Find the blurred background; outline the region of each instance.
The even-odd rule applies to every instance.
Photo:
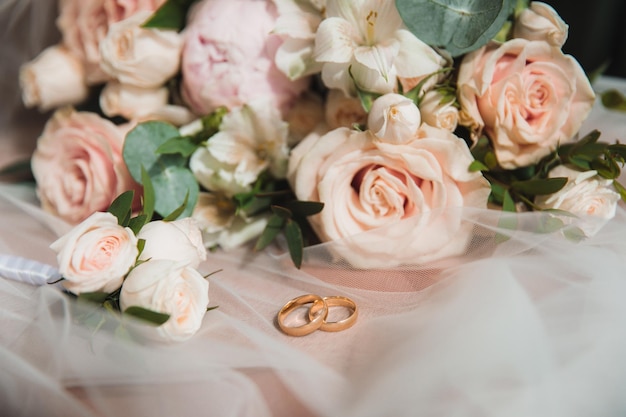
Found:
[[[0,169],[16,161],[28,159],[34,148],[36,139],[49,114],[42,114],[35,109],[23,109],[18,82],[18,71],[21,64],[32,59],[44,48],[57,42],[60,38],[55,26],[57,0],[0,0]],[[588,74],[603,69],[603,74],[626,78],[626,0],[595,0],[582,5],[571,0],[547,0],[546,2],[554,7],[569,26],[569,37],[563,49],[567,53],[574,55]]]

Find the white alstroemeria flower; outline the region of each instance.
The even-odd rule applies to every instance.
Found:
[[[274,32],[282,37],[283,42],[276,52],[275,63],[282,72],[292,80],[298,79],[321,71],[322,65],[313,58],[316,31],[323,18],[323,10],[325,10],[325,0],[275,0],[279,13]]]
[[[201,185],[211,191],[221,192],[229,196],[242,192],[249,191],[261,172],[267,169],[276,178],[285,178],[289,150],[287,144],[288,124],[282,120],[279,110],[269,102],[263,100],[254,102],[233,110],[223,118],[219,132],[208,140],[206,146],[195,151],[190,160],[190,168]]]
[[[446,62],[443,57],[405,28],[393,0],[328,0],[326,12],[327,18],[321,22],[316,33],[314,58],[323,63],[322,78],[327,87],[342,89],[346,94],[353,95],[354,87],[350,73],[360,88],[381,94],[393,92],[397,84],[397,78],[418,78],[439,70]]]

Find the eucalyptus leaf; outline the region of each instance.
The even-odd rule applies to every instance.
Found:
[[[185,157],[188,157],[192,155],[198,147],[198,145],[192,142],[190,138],[178,136],[170,139],[165,142],[158,147],[155,152],[158,154],[179,154]]]
[[[187,208],[189,194],[186,194],[184,199],[180,206],[175,209],[166,216],[164,217],[163,221],[173,221],[175,220],[184,213],[186,206]]]
[[[118,220],[118,224],[122,226],[127,226],[129,220],[132,213],[132,204],[134,197],[134,190],[129,190],[124,192],[114,199],[114,201],[110,205],[107,211],[115,216]]]
[[[183,201],[187,200],[184,211],[178,217],[186,217],[190,216],[197,202],[199,191],[199,186],[192,172],[187,167],[173,166],[159,166],[160,170],[151,172],[151,177],[155,193],[155,211],[164,217],[169,215],[183,205]]]
[[[141,184],[142,178],[141,172],[142,167],[151,174],[156,165],[165,166],[185,166],[188,160],[181,155],[160,155],[155,152],[161,145],[170,139],[179,136],[178,129],[171,124],[160,121],[147,121],[139,124],[129,131],[125,139],[123,149],[123,158],[133,179]]]
[[[301,266],[303,258],[303,239],[302,232],[300,228],[299,224],[291,219],[287,219],[285,227],[285,234],[290,255],[291,259],[298,270]]]
[[[514,11],[515,0],[396,0],[396,5],[402,19],[409,30],[419,39],[432,46],[443,48],[455,57],[479,48],[495,37]]]
[[[158,312],[151,310],[138,306],[130,306],[122,313],[125,315],[134,317],[147,322],[158,326],[163,324],[169,319],[170,315],[165,313]]]
[[[563,235],[569,240],[577,243],[587,238],[587,236],[583,230],[578,227],[571,226],[566,228],[563,231]]]

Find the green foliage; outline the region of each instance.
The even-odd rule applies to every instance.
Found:
[[[603,106],[607,108],[613,110],[619,111],[626,112],[626,97],[622,93],[615,89],[611,89],[600,94]]]
[[[164,217],[169,216],[183,206],[183,210],[178,213],[180,217],[190,216],[196,204],[199,192],[199,186],[188,166],[189,157],[193,145],[189,140],[180,137],[178,129],[169,123],[158,121],[147,121],[139,124],[127,134],[123,150],[123,156],[130,173],[135,180],[151,190],[144,200],[145,214],[152,216],[153,211]]]
[[[512,15],[516,4],[516,0],[475,0],[471,1],[461,0],[396,0],[396,5],[402,19],[407,27],[415,36],[431,46],[443,48],[455,57],[479,48],[494,38]]]
[[[170,29],[179,31],[183,29],[185,25],[188,12],[189,9],[196,0],[168,0],[161,5],[143,25],[143,27],[148,28]]]
[[[138,306],[131,306],[124,310],[123,315],[130,316],[136,318],[154,325],[158,326],[163,324],[169,319],[170,315],[165,313],[161,313]]]

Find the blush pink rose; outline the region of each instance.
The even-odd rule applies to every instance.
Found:
[[[272,0],[205,0],[196,5],[192,10],[185,33],[181,70],[183,78],[182,93],[186,102],[197,114],[207,114],[219,106],[238,107],[255,99],[267,98],[285,114],[289,105],[308,87],[308,78],[292,81],[279,70],[274,62],[275,52],[282,42],[278,35],[272,33],[277,17],[277,12]]]
[[[119,226],[116,216],[107,212],[95,212],[90,216],[56,241],[51,244],[50,248],[56,252],[60,271],[64,277],[63,286],[74,294],[99,291],[110,293],[118,289],[122,284],[125,275],[135,263],[139,253],[137,245],[138,239],[130,228]]]
[[[83,220],[96,211],[105,211],[113,200],[124,191],[132,189],[139,190],[139,185],[133,181],[122,158],[122,149],[125,133],[123,129],[94,113],[84,112],[77,112],[69,108],[56,111],[46,125],[31,160],[32,169],[37,185],[37,192],[43,209],[60,217],[71,224],[75,224]],[[137,192],[136,197],[141,193]]]
[[[59,0],[59,15],[56,23],[62,35],[63,41],[67,48],[83,62],[85,68],[86,80],[89,84],[97,84],[110,79],[100,68],[100,53],[99,48],[100,42],[106,37],[110,25],[125,19],[140,11],[154,11],[166,0]]]
[[[458,96],[463,115],[461,119],[465,124],[470,123],[478,136],[482,129],[491,140],[500,165],[506,170],[534,163],[554,150],[557,144],[572,141],[591,109],[595,99],[595,95],[583,70],[575,59],[544,41],[530,41],[523,39],[513,39],[502,44],[492,43],[466,55],[460,66],[458,81]]]
[[[289,180],[299,200],[323,201],[324,207],[320,214],[310,217],[311,224],[321,241],[339,241],[334,247],[355,267],[387,267],[399,264],[416,264],[463,253],[471,236],[471,226],[461,222],[460,209],[466,207],[486,208],[491,187],[480,173],[468,171],[468,167],[473,159],[465,142],[446,130],[424,125],[413,140],[403,143],[387,143],[375,139],[372,133],[339,128],[322,135],[312,134],[294,148],[290,162]]]

